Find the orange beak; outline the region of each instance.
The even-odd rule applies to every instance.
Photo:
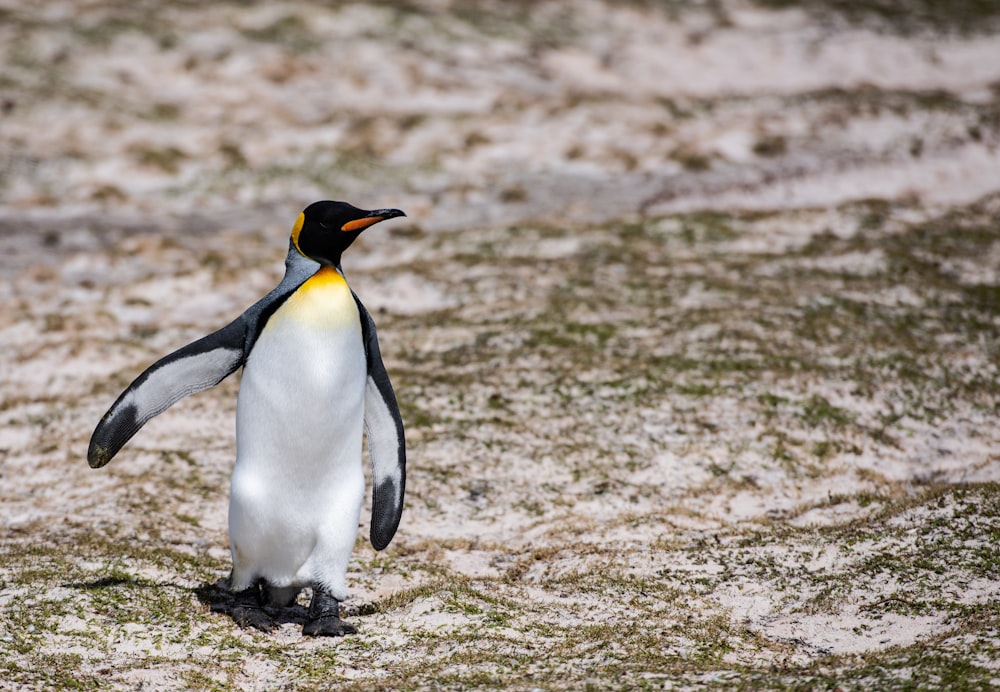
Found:
[[[341,231],[349,232],[352,231],[359,231],[386,219],[391,218],[405,216],[405,213],[397,209],[381,209],[368,212],[367,216],[347,222],[341,227]]]

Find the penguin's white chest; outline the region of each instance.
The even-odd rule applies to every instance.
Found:
[[[246,362],[240,386],[237,414],[237,459],[232,478],[230,505],[230,538],[234,562],[234,582],[263,577],[276,586],[304,585],[340,570],[339,563],[346,563],[354,543],[365,486],[361,464],[366,366],[358,308],[346,282],[336,270],[324,266],[275,311],[258,338]]]

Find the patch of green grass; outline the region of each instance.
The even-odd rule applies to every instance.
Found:
[[[837,13],[852,22],[862,23],[877,22],[879,27],[885,27],[904,33],[947,30],[965,32],[988,31],[1000,14],[1000,6],[993,0],[910,0],[906,2],[899,0],[864,0],[860,1],[842,0],[755,0],[759,4],[773,8],[803,8],[816,13]]]
[[[307,52],[321,45],[320,39],[316,37],[309,27],[305,19],[297,14],[287,14],[262,27],[245,27],[240,30],[243,35],[252,41],[280,44],[296,52]]]
[[[179,148],[174,146],[158,147],[137,146],[131,152],[138,162],[143,165],[159,169],[167,173],[177,173],[181,164],[189,158],[187,154]]]
[[[804,421],[812,427],[842,427],[853,422],[856,416],[843,408],[832,405],[826,398],[819,395],[813,395],[803,402],[801,416]]]
[[[688,243],[715,243],[731,240],[738,236],[732,226],[736,219],[732,214],[712,211],[702,211],[684,215],[681,219],[680,236]]]

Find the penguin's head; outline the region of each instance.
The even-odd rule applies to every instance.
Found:
[[[345,202],[333,201],[319,201],[310,205],[299,215],[292,229],[291,242],[299,253],[322,264],[334,266],[339,265],[343,251],[368,227],[386,219],[405,216],[404,212],[397,209],[361,210]]]

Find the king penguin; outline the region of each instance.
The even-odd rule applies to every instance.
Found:
[[[398,209],[362,210],[343,202],[323,201],[309,205],[293,224],[283,279],[278,286],[225,327],[185,346],[154,363],[125,389],[98,424],[89,443],[88,462],[93,469],[103,467],[146,422],[184,397],[213,386],[243,366],[237,405],[237,456],[230,485],[229,534],[233,565],[230,582],[233,599],[230,615],[239,626],[268,631],[275,625],[264,606],[288,607],[304,587],[313,591],[302,633],[313,636],[339,636],[357,631],[340,617],[340,604],[346,597],[346,570],[356,538],[364,488],[362,437],[367,435],[373,482],[370,540],[376,551],[388,546],[401,519],[405,480],[405,445],[402,418],[381,357],[373,318],[344,279],[340,256],[365,229],[381,221],[406,215]]]

